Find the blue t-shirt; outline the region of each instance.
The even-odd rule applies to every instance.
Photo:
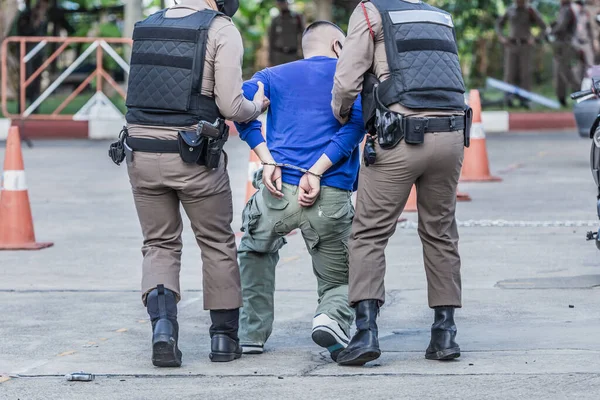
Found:
[[[360,97],[354,102],[348,122],[342,126],[335,118],[331,109],[332,91],[337,60],[332,58],[319,56],[301,60],[265,69],[255,74],[252,79],[243,84],[245,98],[252,99],[258,89],[257,82],[261,81],[265,88],[265,94],[271,101],[267,117],[266,141],[272,155],[277,163],[285,163],[308,169],[325,153],[334,165],[325,173],[321,181],[322,185],[351,191],[356,189],[358,171],[360,164],[360,153],[359,146],[363,139],[365,131],[363,125]],[[247,142],[252,149],[264,141],[259,120],[244,124],[236,124],[241,139]],[[282,168],[282,181],[297,186],[303,173],[289,168]]]

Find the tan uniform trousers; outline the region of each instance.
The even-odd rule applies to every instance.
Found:
[[[593,46],[591,42],[587,42],[585,43],[579,43],[579,56],[577,65],[574,68],[574,73],[576,78],[581,82],[587,75],[587,69],[594,65],[594,61],[595,59]]]
[[[505,81],[529,91],[531,90],[532,73],[533,73],[531,61],[535,48],[528,44],[518,44],[508,43],[505,48],[505,59],[504,72]]]
[[[461,307],[461,282],[457,224],[455,219],[456,191],[462,165],[464,146],[463,132],[426,133],[423,145],[407,145],[403,140],[395,149],[385,150],[376,145],[377,163],[369,167],[361,166],[355,214],[349,246],[349,299],[352,306],[360,300],[375,299],[383,304],[385,297],[384,280],[386,269],[385,249],[389,239],[395,232],[397,221],[408,199],[412,186],[416,183],[419,222],[418,232],[422,242],[424,263],[428,284],[428,299],[430,307],[443,306]]]
[[[233,216],[232,195],[226,166],[223,157],[218,169],[210,170],[202,166],[184,163],[178,154],[133,152],[133,161],[127,163],[135,203],[144,239],[142,250],[143,262],[142,292],[144,301],[147,293],[160,284],[173,291],[180,297],[180,276],[182,245],[181,235],[183,227],[180,209],[181,204],[191,222],[192,228],[201,251],[202,264],[204,309],[211,310],[240,308],[242,304],[239,272],[235,239],[231,226]]]
[[[572,67],[573,63],[577,61],[578,55],[576,50],[570,41],[557,41],[554,44],[554,58],[553,62],[554,66],[554,75],[556,94],[559,99],[563,99],[572,92],[579,91],[581,87],[581,82],[577,78]]]

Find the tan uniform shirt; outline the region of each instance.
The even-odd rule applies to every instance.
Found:
[[[364,3],[371,26],[375,37],[375,41],[371,36],[368,23],[363,11],[361,4],[357,6],[350,18],[348,29],[348,35],[344,43],[344,48],[338,62],[334,82],[332,102],[332,109],[335,116],[342,124],[346,122],[353,103],[361,92],[363,87],[364,74],[371,70],[381,82],[391,77],[385,47],[382,19],[380,13],[371,2]],[[408,109],[399,104],[392,104],[389,109],[407,116],[414,116],[418,117],[431,116],[460,115],[460,113],[437,110]]]
[[[509,7],[504,15],[497,20],[496,31],[500,37],[504,36],[503,31],[507,21],[509,25],[509,33],[508,38],[515,39],[527,40],[531,38],[531,30],[533,26],[538,25],[544,32],[547,26],[536,9],[530,6],[520,7],[514,6]]]
[[[242,88],[242,67],[244,48],[241,35],[229,17],[223,16],[217,16],[213,21],[208,31],[201,94],[210,97],[214,97],[220,112],[226,118],[238,122],[246,122],[256,119],[261,113],[262,104],[252,102],[244,98]],[[183,129],[195,129],[195,127],[174,127],[148,126],[129,124],[128,128],[130,136],[169,139],[176,138],[177,131]],[[189,15],[195,11],[210,8],[205,0],[182,0],[180,6],[175,6],[168,10],[165,16],[169,18],[177,18]]]
[[[576,33],[576,16],[575,11],[570,3],[563,3],[559,11],[557,19],[552,29],[552,34],[555,35],[557,40],[562,41],[571,41]]]

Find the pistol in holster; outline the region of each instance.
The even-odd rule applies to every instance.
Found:
[[[229,137],[229,128],[223,119],[219,118],[212,124],[205,121],[200,121],[195,131],[179,131],[179,143],[180,155],[183,161],[187,163],[194,163],[205,166],[211,169],[215,169],[219,167],[221,155],[224,146]]]

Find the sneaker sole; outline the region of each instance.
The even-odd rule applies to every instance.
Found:
[[[209,355],[210,360],[213,362],[229,362],[233,361],[242,357],[242,353],[225,353],[211,352]]]
[[[425,356],[426,359],[431,360],[446,361],[455,359],[460,357],[461,353],[460,352],[460,348],[456,347],[458,348],[453,348],[439,351],[432,353],[426,353]]]
[[[312,336],[312,340],[318,345],[322,347],[328,348],[333,346],[340,345],[344,348],[348,346],[349,340],[341,337],[331,329],[329,327],[321,325],[313,328]]]
[[[337,364],[344,366],[362,366],[368,362],[378,359],[380,357],[381,353],[380,349],[374,348],[368,348],[366,349],[358,349],[345,355],[340,359],[339,355],[338,357]]]
[[[161,341],[153,344],[153,350],[152,361],[154,366],[161,367],[180,367],[182,364],[182,356],[180,351],[176,348],[175,343],[170,341],[168,342]]]
[[[263,354],[264,350],[262,346],[246,346],[242,345],[242,353],[245,354],[254,355]]]

